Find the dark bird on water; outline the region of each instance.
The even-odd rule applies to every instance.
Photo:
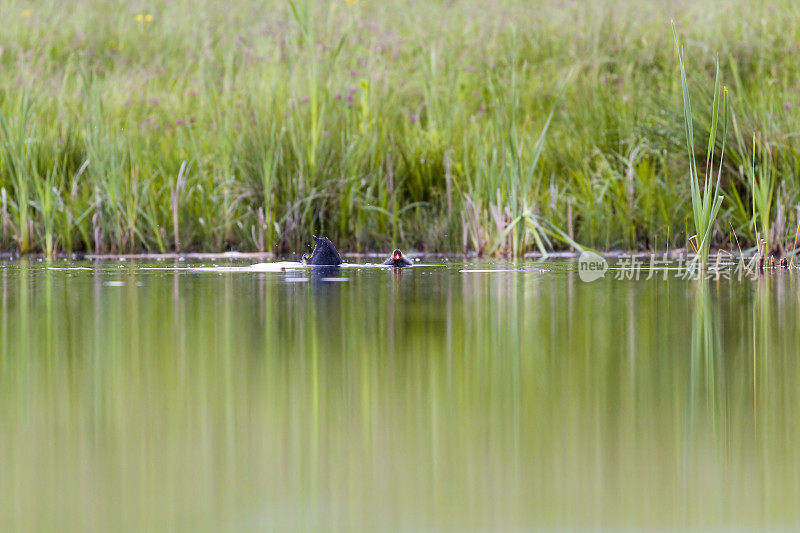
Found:
[[[382,264],[400,268],[410,266],[413,264],[412,261],[405,257],[400,249],[395,249],[392,254],[392,257],[387,260]]]
[[[318,266],[334,266],[342,264],[341,257],[331,241],[326,237],[322,237],[312,236],[315,242],[314,248],[310,257],[304,256],[304,261],[307,265]]]

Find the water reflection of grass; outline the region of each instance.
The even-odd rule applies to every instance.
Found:
[[[728,414],[725,374],[725,360],[721,340],[721,328],[718,303],[713,300],[709,281],[701,280],[694,292],[692,324],[690,377],[688,381],[683,456],[683,487],[686,504],[686,520],[692,520],[692,506],[688,501],[698,488],[691,485],[697,480],[691,472],[702,467],[715,479],[721,480],[728,459],[728,447],[727,420]],[[696,446],[711,445],[711,464],[700,465],[693,462]],[[709,424],[711,428],[710,442],[704,442]],[[719,505],[719,499],[709,503]]]
[[[279,273],[244,275],[138,270],[113,264],[96,271],[48,271],[37,268],[0,267],[0,418],[5,439],[0,439],[0,494],[0,519],[21,529],[79,526],[84,530],[157,528],[166,523],[195,529],[265,527],[294,529],[347,528],[450,529],[579,528],[658,528],[790,525],[797,523],[795,468],[800,464],[794,415],[800,403],[796,385],[800,370],[793,354],[799,336],[797,284],[791,276],[774,275],[762,288],[741,283],[700,284],[672,279],[634,282],[609,279],[588,284],[559,271],[460,275],[455,269],[412,269],[396,277],[382,270],[354,271],[347,283],[281,283]],[[753,401],[753,339],[757,350],[758,402]]]
[[[762,503],[742,514],[744,522],[782,524],[790,517],[785,512],[786,495],[774,489],[775,483],[782,483],[792,475],[787,469],[798,463],[789,450],[797,429],[781,407],[789,399],[787,387],[792,387],[786,376],[798,368],[789,355],[797,335],[796,326],[786,324],[787,317],[797,317],[798,303],[795,297],[785,298],[796,288],[797,282],[790,276],[779,275],[759,278],[746,287],[724,283],[699,283],[695,289],[692,318],[691,363],[688,382],[682,458],[682,473],[687,523],[703,522],[704,513],[723,512],[738,494]],[[698,450],[703,450],[703,460],[699,461]]]

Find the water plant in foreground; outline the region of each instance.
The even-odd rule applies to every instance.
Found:
[[[683,101],[686,143],[688,152],[692,208],[695,230],[696,250],[700,266],[705,267],[708,263],[712,232],[724,198],[720,193],[720,181],[724,157],[728,112],[727,87],[720,89],[719,61],[716,62],[716,69],[711,121],[702,187],[695,157],[693,118],[682,52],[675,25],[673,21],[672,28],[680,66]],[[722,139],[722,147],[715,179],[714,174],[714,156],[716,136],[719,124],[720,100],[721,100],[723,120]]]

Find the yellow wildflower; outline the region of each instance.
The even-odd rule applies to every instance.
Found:
[[[150,14],[147,14],[145,17],[145,21],[149,23],[150,22],[152,22],[153,18],[154,17]]]
[[[347,5],[352,7],[353,6],[357,5],[359,0],[345,0],[345,2]]]
[[[137,14],[135,18],[138,23],[139,21],[139,23],[143,22],[143,15],[139,14]]]
[[[31,9],[26,9],[22,11],[21,16],[27,18],[29,17],[33,14],[33,10]]]

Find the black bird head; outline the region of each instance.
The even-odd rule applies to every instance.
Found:
[[[403,254],[400,249],[396,249],[392,252],[392,256],[382,264],[395,267],[402,267],[411,266],[413,263],[407,258]]]

